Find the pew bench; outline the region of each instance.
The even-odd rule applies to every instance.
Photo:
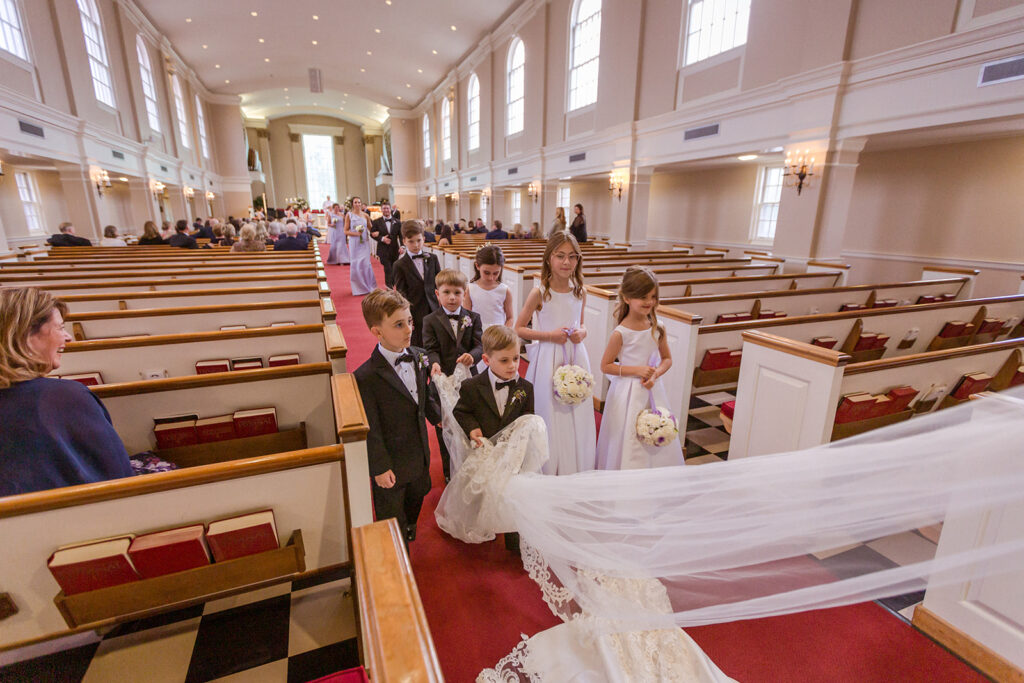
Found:
[[[48,283],[25,284],[24,286],[39,286],[59,297],[63,294],[90,293],[96,294],[130,292],[151,292],[177,290],[204,290],[225,286],[272,286],[315,285],[319,287],[322,296],[330,296],[330,289],[326,282],[317,278],[313,273],[303,275],[280,275],[224,276],[192,276],[173,279],[120,279],[116,277],[107,280],[99,279],[87,282],[71,281],[60,281]]]

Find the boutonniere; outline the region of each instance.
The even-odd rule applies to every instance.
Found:
[[[418,366],[422,369],[429,369],[430,365],[429,359],[427,355],[423,353],[419,353],[417,357]]]
[[[514,391],[508,405],[509,408],[517,403],[525,400],[527,395],[524,389],[519,388]]]
[[[472,318],[468,315],[466,315],[461,318],[461,323],[463,327],[467,327],[471,325],[472,321]]]

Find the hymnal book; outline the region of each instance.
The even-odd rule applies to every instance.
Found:
[[[853,350],[856,351],[868,350],[876,348],[878,334],[873,332],[863,332],[858,339]]]
[[[190,419],[156,424],[154,428],[154,432],[158,449],[167,449],[197,444],[196,419]]]
[[[279,548],[276,526],[272,509],[224,519],[209,523],[206,536],[208,545],[216,563]]]
[[[131,561],[128,552],[133,536],[128,534],[122,536],[67,546],[60,547],[48,558],[47,567],[65,594],[70,595],[98,589],[138,580],[139,576]]]
[[[828,336],[823,336],[819,337],[812,338],[811,344],[817,346],[829,349],[833,349],[838,342],[836,338]]]
[[[731,323],[751,320],[752,316],[746,312],[740,312],[738,313],[730,313],[720,314],[717,318],[715,323]]]
[[[866,392],[858,392],[846,395],[841,398],[836,414],[835,423],[845,423],[858,421],[871,417],[871,413],[877,403],[876,397]]]
[[[946,323],[937,335],[942,338],[949,338],[963,336],[968,323],[963,321],[951,321]]]
[[[729,419],[733,419],[734,415],[735,407],[735,400],[731,401],[723,402],[720,406],[720,413]]]
[[[978,328],[977,333],[980,334],[997,332],[1002,330],[1005,323],[1005,320],[994,318],[985,318]]]
[[[219,359],[215,360],[196,361],[195,368],[197,374],[206,374],[230,371],[231,367],[230,361],[227,359]]]
[[[220,328],[221,331],[242,330],[247,329],[246,325],[227,325]]]
[[[938,296],[938,299],[942,301],[950,301],[955,299],[956,295],[952,293],[945,293]]]
[[[937,296],[929,295],[920,295],[916,303],[921,304],[934,303],[940,300]]]
[[[198,413],[184,413],[182,414],[178,414],[156,417],[153,418],[154,424],[157,425],[179,422],[195,421],[199,419]]]
[[[277,322],[271,323],[270,327],[293,326],[296,324],[292,321],[283,321],[281,322]]]
[[[299,354],[295,353],[291,354],[285,354],[268,357],[268,367],[275,367],[291,365],[299,365]]]
[[[761,310],[758,315],[758,319],[771,319],[782,318],[787,317],[787,313],[783,311]]]
[[[706,350],[699,369],[707,371],[739,366],[740,362],[740,357],[741,351],[732,351],[726,348],[715,348]]]
[[[274,407],[249,410],[237,411],[233,414],[233,420],[235,424],[235,430],[237,437],[247,437],[278,432],[276,411]]]
[[[76,381],[86,386],[94,386],[103,384],[101,374],[97,372],[85,373],[65,375],[61,376],[61,379]]]
[[[1010,388],[1011,387],[1020,385],[1024,385],[1024,365],[1017,367],[1014,375],[1011,379],[1009,383]]]
[[[874,345],[871,347],[874,349],[884,348],[889,340],[891,336],[883,334],[876,334]]]
[[[263,367],[263,361],[261,357],[248,357],[244,358],[231,359],[231,369],[234,371],[240,370],[257,369]]]
[[[149,578],[183,571],[210,564],[210,554],[204,538],[204,526],[202,523],[137,536],[132,542],[127,552],[141,578]]]
[[[866,308],[865,304],[853,303],[845,303],[840,307],[839,312],[859,310]]]
[[[199,443],[207,443],[237,438],[233,414],[228,414],[202,419],[196,421],[195,426],[197,437]]]
[[[889,408],[891,412],[899,412],[907,409],[912,400],[916,397],[919,392],[915,389],[909,386],[902,386],[891,389],[886,395],[893,401]]]
[[[877,308],[896,307],[899,302],[895,299],[885,299],[881,300],[877,300],[872,307]]]
[[[966,373],[959,381],[952,393],[953,398],[964,400],[973,394],[986,390],[993,377],[983,372]]]

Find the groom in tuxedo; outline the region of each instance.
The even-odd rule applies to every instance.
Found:
[[[381,206],[382,216],[373,221],[371,227],[371,237],[379,243],[376,252],[384,271],[386,288],[394,287],[394,274],[393,270],[394,262],[398,259],[401,240],[401,223],[397,217],[392,214],[391,206],[385,201]]]

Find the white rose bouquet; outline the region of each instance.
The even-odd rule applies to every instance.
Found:
[[[646,445],[661,447],[670,444],[678,436],[678,424],[674,414],[662,407],[654,407],[641,411],[637,417],[635,427],[637,438],[640,442]]]
[[[594,380],[592,374],[587,370],[575,363],[573,357],[572,362],[567,358],[563,346],[563,364],[555,370],[552,380],[555,398],[564,405],[574,406],[580,404],[592,396]]]

